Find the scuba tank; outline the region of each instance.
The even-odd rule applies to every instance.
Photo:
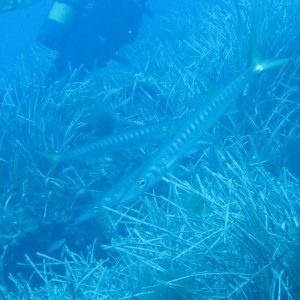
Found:
[[[90,0],[55,0],[49,12],[47,17],[43,23],[37,37],[37,41],[49,48],[55,50],[59,50],[60,45],[68,34],[71,29],[71,26],[75,23],[77,18],[84,11],[86,7]]]

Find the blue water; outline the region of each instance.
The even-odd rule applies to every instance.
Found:
[[[35,39],[38,31],[42,23],[48,12],[51,2],[52,1],[42,1],[32,6],[19,10],[17,10],[1,14],[0,23],[0,34],[1,38],[0,53],[0,68],[1,72],[5,72],[11,65],[17,63],[22,57],[26,60],[33,61],[31,57],[33,54],[31,50],[35,43]]]
[[[283,16],[276,10],[277,0],[270,6],[273,14],[263,15],[253,2],[210,0],[201,1],[181,0],[148,0],[147,7],[153,16],[144,16],[138,34],[124,45],[115,45],[114,41],[122,38],[110,26],[111,16],[103,16],[107,23],[99,37],[89,22],[77,28],[72,38],[65,37],[58,47],[63,53],[57,65],[63,72],[54,75],[52,68],[58,51],[42,46],[37,39],[53,1],[43,0],[25,8],[0,14],[0,242],[0,285],[13,292],[20,291],[9,278],[9,274],[16,278],[18,273],[35,289],[45,284],[23,256],[27,254],[34,263],[42,262],[39,252],[61,260],[69,258],[65,246],[78,255],[87,255],[90,244],[95,246],[94,260],[107,259],[106,268],[122,267],[121,280],[133,276],[136,285],[143,284],[143,276],[132,267],[134,271],[126,273],[136,259],[137,266],[151,265],[150,273],[161,274],[157,282],[150,280],[148,285],[194,274],[195,280],[182,285],[184,290],[207,290],[208,299],[225,299],[238,283],[246,281],[244,288],[229,299],[297,299],[297,293],[300,289],[292,269],[286,266],[291,260],[299,262],[299,243],[295,237],[298,233],[300,162],[300,141],[299,80],[300,76],[298,19],[299,5],[291,0],[284,4],[296,7]],[[114,192],[118,193],[134,175],[132,171],[140,167],[159,145],[143,147],[141,152],[137,144],[125,150],[120,142],[120,152],[103,158],[94,153],[71,162],[55,164],[53,152],[63,152],[88,145],[104,136],[136,127],[184,117],[218,91],[236,77],[247,66],[249,41],[252,33],[263,54],[269,57],[290,57],[290,64],[252,81],[241,92],[234,109],[221,118],[197,146],[192,149],[172,173],[180,182],[167,176],[139,202],[128,204],[130,219],[112,227],[110,219],[98,212],[99,199]],[[93,46],[95,37],[105,43],[107,33],[116,35],[109,47],[116,47],[119,56],[108,60],[104,49],[97,62],[93,59],[99,49]],[[238,249],[246,249],[247,254],[239,254],[227,240],[235,223],[246,224],[243,232],[249,232],[247,239],[237,231],[232,230]],[[279,274],[286,285],[292,280],[291,290],[296,296],[290,298],[278,297],[277,282]],[[200,299],[184,294],[173,294],[171,283],[165,292],[157,292],[157,299]],[[124,251],[106,250],[102,247],[123,239],[130,241]],[[89,209],[95,209],[97,217],[82,224],[76,221]],[[208,203],[188,209],[183,203],[187,199],[197,199]],[[135,244],[142,246],[130,262],[125,256]],[[60,275],[66,274],[65,266],[58,264],[52,267],[51,272]],[[75,67],[83,55],[90,56],[87,64],[79,71]],[[260,276],[274,287],[272,298],[268,289],[260,294],[265,285],[260,280]],[[199,255],[211,257],[202,268],[196,260]],[[284,262],[280,255],[285,252],[293,254]],[[71,57],[77,63],[68,66],[65,57]],[[189,215],[189,210],[200,210],[200,215]],[[149,238],[149,253],[140,249],[147,244]],[[116,203],[107,203],[113,209],[119,208]],[[246,18],[242,11],[248,9],[251,13]],[[207,273],[207,282],[202,282],[202,274]],[[268,264],[272,258],[275,264],[272,270]],[[215,232],[220,226],[220,235],[214,239]],[[164,245],[158,245],[162,238],[168,240]],[[169,275],[161,270],[165,268],[172,270]],[[262,254],[273,247],[277,251]],[[202,22],[209,15],[211,23]],[[195,188],[201,191],[201,196],[193,192]],[[204,190],[212,195],[203,198]],[[0,299],[4,298],[4,290],[0,290]],[[160,255],[166,257],[165,261],[159,261]],[[271,22],[277,31],[267,26]],[[239,269],[244,274],[235,277]],[[214,247],[220,240],[223,246]],[[209,244],[199,243],[201,238]]]

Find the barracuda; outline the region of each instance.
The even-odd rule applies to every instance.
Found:
[[[235,79],[212,97],[207,97],[207,102],[193,113],[185,120],[182,121],[176,132],[167,136],[164,142],[152,156],[140,167],[132,172],[128,177],[124,177],[116,186],[95,203],[94,207],[89,207],[78,219],[78,224],[99,215],[100,209],[104,204],[110,207],[115,207],[119,204],[129,204],[140,195],[148,190],[152,187],[185,155],[190,151],[201,137],[226,111],[252,78],[264,71],[272,69],[283,65],[287,63],[289,59],[278,59],[262,60],[251,42],[250,47],[251,62],[248,68]],[[96,213],[92,210],[96,207]]]
[[[103,193],[101,197],[99,197],[95,194],[91,197],[96,199],[92,204],[87,206],[85,210],[75,219],[73,225],[77,225],[83,223],[92,219],[99,216],[103,215],[104,211],[102,209],[103,206],[114,207],[120,203],[119,201],[126,192],[132,185],[137,175],[141,171],[140,167],[132,171],[121,178],[113,187],[113,188],[108,191]],[[121,204],[125,205],[128,204],[124,202]]]
[[[127,199],[126,202],[137,197],[148,190],[156,184],[174,165],[179,160],[193,147],[197,141],[223,114],[235,100],[252,78],[264,71],[272,69],[283,65],[287,63],[289,59],[274,59],[262,60],[259,55],[253,43],[250,43],[250,54],[251,62],[248,68],[235,79],[212,97],[207,99],[206,103],[189,116],[181,125],[178,131],[168,137],[158,150],[147,160],[135,178],[131,179],[132,185],[121,197],[119,200],[123,198]]]
[[[18,9],[23,8],[36,2],[41,1],[39,0],[0,0],[0,12],[5,12]]]
[[[83,157],[90,157],[93,155],[102,156],[113,152],[122,151],[128,148],[140,147],[142,145],[154,143],[161,140],[175,130],[183,120],[179,118],[178,120],[174,120],[151,125],[144,126],[136,128],[123,132],[101,138],[99,141],[71,150],[61,154],[38,151],[39,154],[51,160],[56,163],[72,161],[79,159]]]

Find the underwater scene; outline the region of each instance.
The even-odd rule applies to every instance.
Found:
[[[42,300],[47,299],[96,300],[100,299],[175,300],[205,299],[296,300],[300,298],[300,0],[23,0],[2,0],[0,6],[0,299]]]

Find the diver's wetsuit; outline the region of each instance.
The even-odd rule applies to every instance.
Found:
[[[58,53],[54,64],[49,73],[50,81],[53,81],[67,75],[75,69],[80,68],[79,74],[80,78],[84,77],[88,71],[96,67],[104,67],[109,59],[118,58],[114,55],[123,45],[131,43],[135,40],[142,22],[143,14],[148,13],[148,11],[143,4],[137,4],[145,1],[125,0],[95,0],[92,8],[85,11],[82,14],[72,27],[69,34],[60,44],[58,48]]]

